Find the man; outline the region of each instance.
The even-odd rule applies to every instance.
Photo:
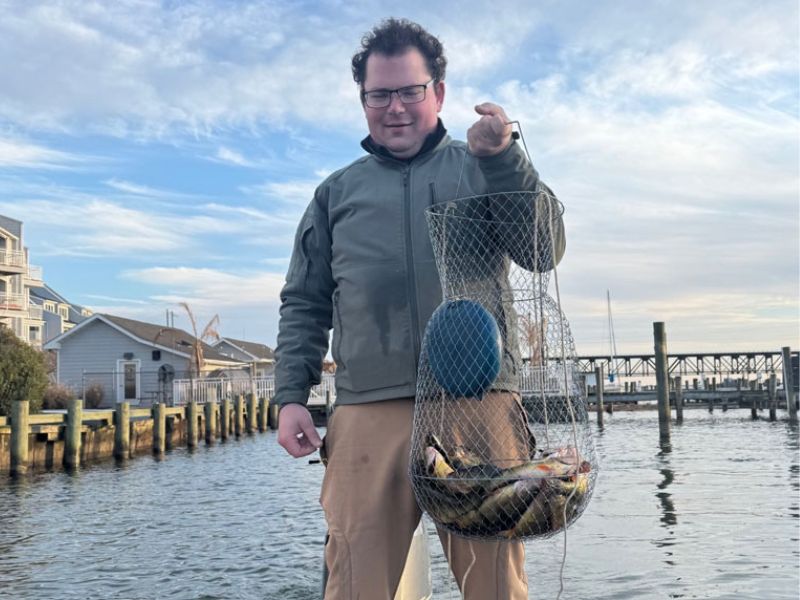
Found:
[[[325,597],[329,599],[393,599],[420,513],[407,476],[418,358],[425,325],[442,297],[424,213],[432,203],[490,192],[540,189],[541,182],[519,146],[512,139],[512,128],[502,108],[489,102],[474,107],[480,118],[468,131],[467,144],[451,140],[438,117],[445,97],[445,58],[440,42],[415,23],[390,18],[367,35],[351,64],[357,84],[370,135],[361,143],[368,154],[328,177],[318,188],[299,226],[282,298],[277,349],[275,401],[280,405],[279,442],[294,458],[308,455],[323,445],[305,406],[310,388],[320,381],[321,364],[328,348],[328,331],[333,328],[332,354],[336,363],[337,407],[329,422],[325,443],[327,466],[320,499],[328,523],[329,537],[325,552],[329,573]],[[458,585],[469,569],[466,599],[527,599],[523,544],[516,542],[474,542],[440,533]],[[563,251],[563,236],[559,234],[555,261]]]

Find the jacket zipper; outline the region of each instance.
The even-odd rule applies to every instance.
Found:
[[[419,320],[413,256],[412,235],[412,222],[413,216],[411,190],[411,166],[406,166],[403,173],[405,204],[405,229],[406,253],[407,285],[409,292],[409,304],[411,316],[411,330],[413,351],[412,356],[412,372],[416,374],[417,370],[417,358],[420,354],[419,329]]]

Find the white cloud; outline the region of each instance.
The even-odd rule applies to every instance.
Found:
[[[251,168],[255,168],[261,166],[259,162],[250,160],[245,157],[240,153],[224,146],[219,147],[215,156],[210,159],[213,160],[242,167]]]
[[[151,187],[133,183],[128,181],[113,178],[104,182],[105,184],[114,189],[119,191],[135,195],[148,196],[158,196],[163,194],[163,192]]]
[[[60,169],[73,168],[79,163],[87,162],[88,158],[57,150],[19,139],[0,138],[0,168]]]
[[[266,182],[262,184],[247,186],[243,186],[239,189],[245,193],[257,197],[261,197],[271,204],[286,205],[296,208],[305,208],[313,198],[316,189],[322,180],[297,180],[295,181],[271,182]]]
[[[274,309],[279,301],[279,294],[284,282],[284,275],[268,272],[254,272],[238,274],[206,268],[186,267],[152,267],[144,269],[132,270],[123,273],[123,277],[143,284],[165,288],[166,292],[154,294],[151,299],[160,302],[174,304],[185,302],[204,310],[219,310],[233,306],[262,306],[271,305]]]
[[[141,256],[166,253],[174,256],[194,253],[198,255],[212,251],[214,247],[207,242],[207,235],[238,234],[245,225],[228,219],[217,218],[191,211],[186,214],[166,214],[127,207],[118,202],[96,197],[87,197],[68,204],[52,200],[30,200],[0,201],[0,210],[5,214],[20,215],[28,226],[36,226],[54,233],[41,245],[40,254],[46,255],[103,257],[110,256]]]

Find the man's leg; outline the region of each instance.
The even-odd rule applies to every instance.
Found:
[[[330,422],[325,440],[327,463],[320,500],[324,509],[330,536],[324,553],[329,573],[325,596],[326,600],[392,600],[400,579],[414,531],[420,519],[420,513],[407,474],[413,418],[413,400],[407,399],[337,407]]]
[[[445,556],[449,562],[451,570],[464,600],[528,600],[528,582],[524,567],[525,551],[523,542],[487,541],[472,540],[453,534],[449,534],[445,529],[437,529]]]
[[[534,442],[528,430],[526,417],[518,394],[506,392],[490,392],[479,401],[461,403],[457,408],[459,417],[450,431],[440,432],[446,448],[461,445],[472,450],[486,460],[504,468],[512,467],[530,460]],[[462,594],[466,600],[522,600],[528,597],[527,579],[524,567],[525,556],[524,545],[520,542],[469,540],[439,528],[439,535],[445,555],[460,589],[466,573]]]

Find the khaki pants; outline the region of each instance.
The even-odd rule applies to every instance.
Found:
[[[404,566],[409,547],[421,514],[408,478],[408,469],[414,405],[411,398],[364,404],[338,406],[329,423],[324,445],[328,459],[320,500],[328,523],[329,537],[324,554],[329,573],[325,594],[325,600],[393,600]],[[466,600],[527,600],[527,580],[524,570],[524,545],[520,542],[485,542],[466,539],[440,530],[439,536],[459,588],[465,573],[469,571],[462,594]],[[501,394],[511,402],[517,402],[511,394]]]

